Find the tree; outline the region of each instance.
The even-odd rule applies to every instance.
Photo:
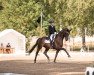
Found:
[[[77,33],[77,28],[79,28],[84,31],[81,31],[81,35],[82,37],[82,32],[86,31],[84,30],[86,27],[88,32],[91,36],[94,32],[94,25],[93,27],[94,21],[93,23],[94,17],[94,1],[92,0],[0,0],[1,6],[3,6],[4,9],[1,11],[0,12],[0,30],[3,30],[7,28],[12,28],[22,33],[28,37],[28,36],[33,35],[37,35],[41,34],[37,31],[40,26],[41,26],[39,22],[40,22],[40,17],[39,19],[41,12],[44,14],[43,23],[43,27],[42,25],[43,31],[41,32],[45,33],[45,31],[48,32],[47,29],[48,25],[49,25],[48,21],[51,17],[52,18],[55,20],[55,24],[58,31],[59,31],[61,25],[61,28],[67,27],[69,26],[73,28],[72,31],[72,35],[74,35],[74,37]],[[84,33],[83,34],[84,36]]]
[[[5,0],[3,2],[2,0],[2,4],[4,5],[4,10],[2,11],[2,15],[0,15],[0,24],[4,26],[4,29],[8,28],[12,28],[26,35],[26,36],[30,35],[31,31],[36,27],[36,22],[35,24],[37,17],[38,16],[40,11],[39,11],[41,8],[42,7],[38,4],[34,2],[36,1],[32,0],[22,0],[24,1],[20,0],[7,0],[9,1]]]

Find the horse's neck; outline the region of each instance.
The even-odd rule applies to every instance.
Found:
[[[61,38],[60,42],[61,41],[63,41],[64,37],[65,36],[61,36],[59,33],[58,35],[57,33],[56,38]]]

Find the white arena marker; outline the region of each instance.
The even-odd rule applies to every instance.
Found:
[[[0,73],[0,75],[25,75],[27,74],[22,74],[10,73]]]
[[[94,75],[94,67],[87,67],[85,73],[85,75]]]

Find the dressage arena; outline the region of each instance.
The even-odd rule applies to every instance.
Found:
[[[37,63],[34,64],[33,62],[35,54],[35,52],[31,53],[31,55],[29,56],[23,55],[25,54],[21,55],[17,55],[13,54],[15,55],[11,54],[10,55],[6,54],[0,54],[0,73],[1,73],[0,75],[11,75],[9,74],[2,74],[5,73],[16,73],[14,74],[10,74],[13,75],[21,75],[19,74],[24,75],[85,75],[85,73],[86,67],[93,66],[94,64],[94,52],[69,52],[71,56],[71,58],[68,58],[65,52],[64,51],[60,51],[60,52],[57,58],[57,63],[55,63],[53,62],[55,54],[55,51],[49,52],[48,53],[49,57],[50,55],[50,60],[52,61],[48,62],[45,56],[41,50],[40,52],[37,59]]]

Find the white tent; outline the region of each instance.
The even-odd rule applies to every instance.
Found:
[[[25,39],[26,39],[24,35],[12,29],[7,29],[1,32],[0,33],[0,45],[2,42],[5,47],[7,44],[8,43],[10,43],[11,47],[14,48],[14,53],[20,53],[25,52],[25,48],[26,44]]]

